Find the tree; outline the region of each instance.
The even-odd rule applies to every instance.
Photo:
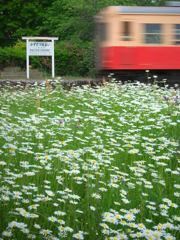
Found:
[[[50,7],[52,3],[55,0],[0,0],[0,10],[1,8],[0,17],[0,42],[1,46],[4,45],[10,45],[7,43],[11,43],[17,40],[17,38],[21,38],[21,36],[35,36],[44,35],[48,33],[45,31],[41,31],[39,27],[40,26],[42,25],[43,21],[45,21],[45,13],[48,7]]]
[[[62,40],[77,39],[79,38],[84,41],[91,41],[94,36],[93,31],[94,33],[94,16],[103,8],[107,6],[114,5],[134,5],[132,0],[75,0],[77,1],[71,0],[55,0],[52,5],[48,10],[44,24],[41,29],[48,31],[50,35],[57,36]]]

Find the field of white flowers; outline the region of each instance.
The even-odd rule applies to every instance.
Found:
[[[1,92],[0,99],[0,214],[0,239],[55,239],[115,240],[124,239],[165,239],[169,240],[180,239],[180,109],[180,93],[178,87],[168,89],[167,85],[161,86],[136,83],[106,83],[102,86],[93,88],[88,84],[82,87],[73,87],[68,91],[61,88],[60,80],[57,79],[56,88],[52,88],[48,82],[44,82],[40,87],[36,85],[22,89],[19,84],[15,89],[7,85]]]

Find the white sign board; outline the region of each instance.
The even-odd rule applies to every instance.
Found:
[[[58,40],[58,37],[23,37],[21,38],[26,40],[26,60],[27,74],[27,78],[29,78],[29,56],[52,56],[52,78],[54,78],[54,40]],[[42,41],[42,42],[38,40],[48,40],[52,42],[46,42]],[[28,40],[34,40],[37,42],[31,42]]]
[[[28,48],[29,52],[29,55],[32,56],[51,56],[52,54],[52,42],[28,42],[29,46]]]

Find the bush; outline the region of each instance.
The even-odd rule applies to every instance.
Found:
[[[83,60],[78,63],[79,74],[83,76],[89,76],[94,77],[96,72],[97,72],[97,67],[96,69],[97,61],[97,44],[95,40],[93,41],[88,43],[88,47],[87,45]]]
[[[78,67],[78,63],[83,60],[84,56],[86,50],[85,49],[83,45],[79,46],[78,42],[73,44],[69,42],[60,42],[55,45],[55,62],[56,74],[59,75],[72,75],[76,76],[79,75]]]
[[[13,47],[13,49],[19,50],[23,51],[21,50],[26,51],[26,42],[19,40],[18,40]]]
[[[11,47],[7,47],[3,48],[0,48],[0,59],[1,69],[5,67],[11,67],[18,66],[22,68],[22,69],[25,68],[26,62],[26,51],[22,51],[18,49],[15,49]]]

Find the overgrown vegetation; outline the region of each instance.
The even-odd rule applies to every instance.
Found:
[[[124,84],[104,82],[102,87],[92,88],[90,83],[81,88],[73,86],[70,91],[66,91],[61,88],[60,79],[56,79],[56,88],[52,89],[49,82],[44,82],[40,88],[36,84],[32,87],[26,86],[22,92],[20,84],[15,89],[8,86],[1,90],[0,101],[0,152],[1,156],[0,165],[0,216],[0,234],[3,239],[55,239],[82,239],[89,240],[106,239],[110,240],[131,239],[175,240],[180,238],[180,208],[179,204],[180,194],[180,134],[180,107],[179,102],[180,94],[179,89],[172,89],[168,90],[167,86],[161,87],[135,83]]]

